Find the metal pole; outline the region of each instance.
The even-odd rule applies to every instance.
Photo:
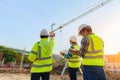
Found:
[[[51,28],[51,32],[53,29],[53,25],[54,27],[55,23],[52,23]]]
[[[67,67],[67,65],[69,60],[67,58],[67,60],[64,67],[60,76],[62,77],[63,76],[65,71]]]
[[[22,53],[22,57],[20,65],[20,69],[22,69],[23,65],[24,58],[25,52],[25,47]]]
[[[51,26],[51,32],[50,33],[54,32],[53,31],[53,27],[55,24],[56,23],[52,23]]]
[[[2,61],[3,53],[4,52],[0,51],[0,65],[2,65]]]

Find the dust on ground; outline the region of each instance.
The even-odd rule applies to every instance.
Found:
[[[0,80],[30,80],[30,74],[16,74],[4,73],[0,73]],[[50,75],[50,80],[61,80],[61,76],[60,78],[60,75]],[[62,79],[63,80],[69,80],[69,76],[68,75],[64,75],[64,79]],[[82,80],[82,78],[80,74],[78,77],[78,80]]]

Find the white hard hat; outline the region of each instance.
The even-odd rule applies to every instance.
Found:
[[[77,42],[77,40],[76,36],[71,36],[70,39],[70,41],[75,42]]]
[[[85,28],[91,28],[91,26],[86,24],[81,24],[78,29],[78,34],[83,28],[87,27]]]
[[[47,30],[46,29],[43,29],[42,31],[41,29],[40,36],[48,36],[49,34]]]

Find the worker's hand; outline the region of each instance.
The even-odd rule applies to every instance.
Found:
[[[61,51],[60,50],[60,55],[64,55],[65,54]]]
[[[50,37],[55,37],[55,33],[50,33]]]

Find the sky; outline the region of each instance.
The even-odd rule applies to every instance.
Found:
[[[41,39],[40,38],[39,36],[42,29],[46,29],[49,31],[51,30],[51,26],[54,22],[53,30],[57,28],[61,25],[71,20],[99,4],[101,2],[106,0],[33,0],[0,0],[0,45],[4,45],[5,46],[14,48],[23,49],[25,48],[26,50],[31,51],[33,44]],[[53,52],[54,53],[59,54],[59,51],[63,49],[68,49],[70,45],[69,42],[69,38],[74,35],[76,36],[78,40],[78,44],[80,45],[80,40],[81,42],[82,37],[78,37],[77,32],[79,30],[77,30],[80,24],[87,24],[91,25],[94,33],[98,35],[103,39],[105,48],[104,49],[105,54],[115,54],[119,52],[120,52],[120,34],[119,36],[120,28],[120,4],[120,0],[113,0],[112,2],[101,8],[83,17],[76,20],[72,23],[69,24],[60,30],[56,31],[55,34],[56,34],[55,39],[55,46]]]

